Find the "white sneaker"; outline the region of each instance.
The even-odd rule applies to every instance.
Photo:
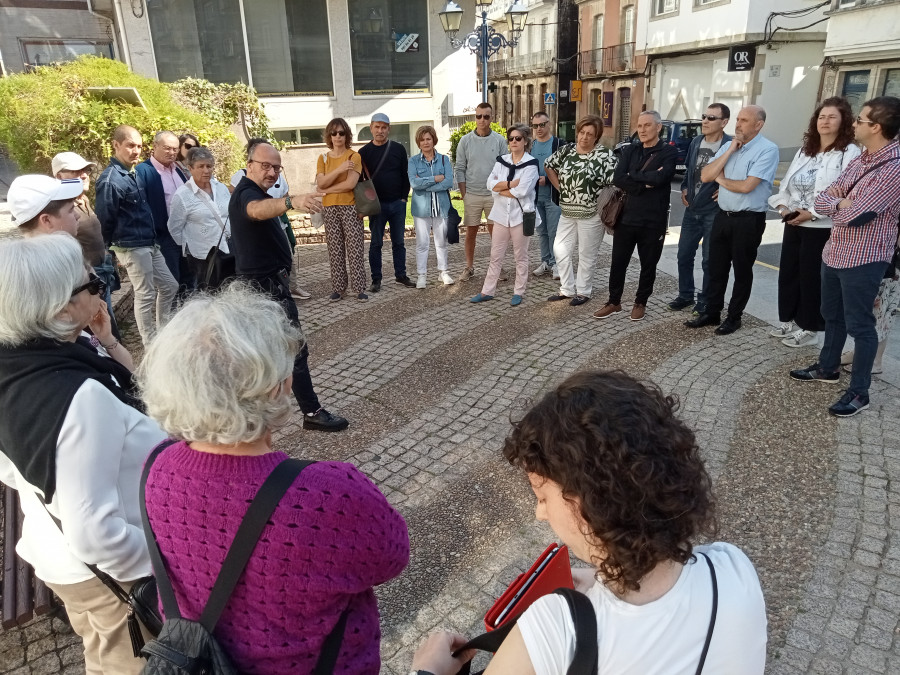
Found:
[[[781,326],[770,331],[769,336],[777,338],[785,338],[790,336],[799,330],[792,321],[786,323],[782,323]]]
[[[818,345],[818,340],[817,333],[812,331],[800,330],[781,341],[784,345],[795,348],[800,347]]]
[[[439,277],[441,282],[445,285],[451,285],[455,283],[455,281],[449,273],[450,272],[446,271],[441,271]]]
[[[417,279],[416,288],[419,289],[426,289],[426,274],[419,274]]]
[[[533,270],[533,276],[543,276],[550,272],[550,267],[547,263],[542,261],[538,267]]]
[[[559,272],[558,267],[555,263],[551,268],[551,275],[553,280],[557,280],[561,278]]]

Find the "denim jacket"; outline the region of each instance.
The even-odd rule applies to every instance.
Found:
[[[453,185],[453,169],[448,156],[436,152],[436,160],[432,168],[420,152],[408,159],[408,177],[413,190],[412,195],[411,212],[414,217],[432,217],[431,208],[431,193],[437,193],[441,218],[449,214],[450,202],[449,192]],[[434,180],[433,175],[443,175],[444,179],[440,183]]]
[[[695,188],[698,181],[696,170],[697,157],[700,145],[704,138],[702,133],[692,140],[685,160],[686,168],[680,190],[687,190],[687,199],[690,205],[689,209],[696,214],[703,214],[715,211],[717,204],[712,198],[719,186],[716,182],[702,183],[700,189],[695,192]],[[727,134],[723,134],[720,147],[733,139]]]
[[[130,248],[153,246],[157,242],[153,215],[147,197],[146,186],[137,172],[127,170],[123,164],[113,157],[98,179],[96,185],[95,213],[100,221],[103,238],[106,244]]]

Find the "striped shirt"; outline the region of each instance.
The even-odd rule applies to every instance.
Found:
[[[875,262],[889,262],[892,258],[898,235],[898,215],[900,211],[900,147],[895,140],[874,154],[866,151],[852,162],[829,189],[834,188],[845,197],[834,197],[823,191],[816,197],[814,209],[819,213],[832,217],[834,225],[830,238],[823,251],[823,262],[831,268],[843,269]],[[875,219],[861,226],[847,227],[847,223],[865,212],[877,213]],[[853,202],[850,207],[837,210],[837,204],[845,198]],[[885,160],[893,160],[868,173],[869,168]]]

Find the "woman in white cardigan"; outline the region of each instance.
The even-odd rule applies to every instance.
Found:
[[[0,242],[0,428],[0,481],[18,491],[25,522],[15,550],[63,601],[73,628],[83,640],[86,674],[139,674],[144,662],[133,655],[124,605],[86,566],[91,563],[115,579],[127,593],[135,581],[150,574],[150,561],[142,528],[138,498],[140,473],[146,456],[165,436],[157,424],[144,415],[131,387],[130,357],[111,335],[101,281],[86,270],[78,242],[66,233]],[[93,331],[93,340],[81,330],[87,326]]]
[[[853,114],[845,98],[833,97],[825,100],[816,107],[800,147],[781,182],[779,192],[768,199],[770,206],[780,213],[785,223],[778,284],[778,307],[781,326],[771,331],[770,335],[781,339],[786,346],[799,347],[818,344],[817,332],[825,329],[820,310],[821,268],[822,251],[830,236],[832,220],[814,211],[813,204],[817,195],[830,186],[861,151],[854,143]]]

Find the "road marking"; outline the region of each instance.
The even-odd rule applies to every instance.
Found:
[[[756,261],[756,264],[776,271],[780,271],[780,268],[761,261]]]

